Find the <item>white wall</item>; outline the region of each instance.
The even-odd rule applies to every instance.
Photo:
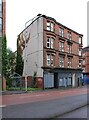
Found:
[[[27,42],[26,55],[28,57],[24,57],[27,58],[27,65],[25,61],[26,68],[24,65],[23,77],[25,74],[25,67],[26,69],[27,76],[33,76],[35,70],[36,72],[37,70],[37,76],[39,77],[43,77],[43,71],[41,67],[43,66],[43,19],[42,17],[38,19],[34,22],[29,27],[23,32],[24,36],[27,34],[27,35],[27,37],[30,32],[30,38],[28,44]],[[23,51],[23,58],[24,56],[24,52],[26,51]],[[26,33],[26,30],[27,30],[27,33]]]

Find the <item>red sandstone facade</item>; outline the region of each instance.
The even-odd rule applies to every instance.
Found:
[[[43,65],[41,66],[42,72],[43,70],[43,75],[42,77],[38,76],[36,79],[36,83],[37,87],[48,88],[52,87],[53,88],[68,86],[74,86],[72,87],[79,86],[80,86],[81,82],[82,74],[82,52],[82,39],[83,35],[78,33],[75,31],[63,25],[58,22],[53,18],[49,17],[45,15],[40,16],[43,18],[43,37],[42,35],[43,41]],[[20,38],[20,37],[24,31],[28,29],[27,27],[26,29],[21,32],[18,37],[18,40],[20,44],[20,52],[23,53],[24,47],[24,42],[22,38]],[[32,77],[33,76],[28,76],[28,87],[31,85]],[[39,18],[39,16],[38,19],[34,20],[35,24]],[[28,62],[34,62],[32,61],[28,60],[30,61]],[[37,27],[40,27],[40,23],[39,26]],[[27,71],[30,72],[31,74],[31,71]],[[29,25],[28,27],[30,27]],[[38,23],[37,24],[38,26]],[[31,39],[30,40],[31,42]]]
[[[83,55],[83,72],[84,74],[88,74],[89,76],[89,46],[84,48],[83,49],[82,53]]]
[[[68,57],[72,59],[72,61],[71,68],[76,69],[81,68],[82,66],[82,56],[81,52],[83,44],[82,46],[82,37],[84,36],[66,27],[61,24],[58,23],[54,21],[54,19],[45,18],[44,16],[44,55],[43,53],[44,57],[44,67],[48,67],[47,66],[46,62],[47,63],[46,59],[47,61],[46,57],[47,53],[51,54],[54,53],[54,63],[53,67],[59,67],[59,62],[60,56],[62,56],[63,55],[65,59],[64,62],[64,68],[68,68]],[[53,38],[54,39],[53,44],[53,48],[47,48],[47,37]],[[55,30],[51,31],[53,32],[47,31],[47,22],[50,22],[54,24],[54,28],[53,29]],[[60,35],[58,34],[60,34],[59,31],[61,27],[63,30],[63,37]],[[71,34],[71,39],[68,39],[67,37],[69,31]],[[70,50],[68,50],[68,45],[70,48]],[[79,41],[79,37],[80,39],[80,44]],[[80,56],[79,54],[80,51]],[[61,50],[60,48],[61,46]],[[52,67],[51,65],[50,67]]]

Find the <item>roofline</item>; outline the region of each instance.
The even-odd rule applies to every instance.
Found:
[[[89,52],[89,46],[85,47],[84,47],[82,51],[83,52]]]
[[[39,18],[44,16],[43,15],[38,17],[34,20],[25,28],[23,30],[20,34],[16,35],[18,36],[23,32],[34,22]]]
[[[63,26],[63,27],[68,29],[73,32],[81,36],[83,36],[83,34],[79,34],[79,33],[69,28],[62,24],[58,22],[53,18],[45,15],[42,16],[48,19],[52,20],[59,25]]]
[[[63,26],[65,28],[66,28],[71,31],[77,34],[78,34],[78,35],[83,37],[83,34],[79,34],[79,33],[69,28],[62,24],[58,22],[53,18],[45,15],[42,15],[38,17],[29,24],[21,33],[16,36],[19,36],[22,32],[26,31],[24,30],[26,29],[34,22],[39,18],[41,17],[52,20],[57,24]]]

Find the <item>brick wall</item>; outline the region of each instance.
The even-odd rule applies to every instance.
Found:
[[[82,59],[86,62],[83,64],[83,66],[85,69],[85,73],[89,73],[89,49],[88,51],[89,47],[85,47],[83,50],[82,55],[83,53],[83,58],[85,59]]]
[[[55,31],[53,32],[47,31],[46,28],[47,19],[45,17],[44,20],[44,56],[43,54],[44,59],[43,62],[45,67],[47,62],[46,57],[47,53],[51,53],[50,54],[54,52],[55,54],[55,63],[54,63],[57,68],[59,65],[59,56],[60,58],[59,53],[59,42],[64,40],[60,39],[62,38],[59,38],[59,27],[62,27],[64,30],[64,39],[65,37],[64,43],[65,57],[65,66],[67,69],[68,59],[68,55],[67,57],[68,49],[68,43],[66,37],[67,39],[67,32],[70,31],[72,36],[72,44],[71,42],[72,48],[72,56],[73,54],[72,61],[72,66],[75,70],[76,69],[79,63],[79,53],[78,52],[79,48],[78,37],[79,39],[79,34],[78,34],[75,32],[74,32],[71,30],[56,23],[52,20],[48,20],[54,23],[55,25]],[[54,43],[54,51],[50,49],[47,49],[46,46],[47,38],[46,40],[47,36],[52,37],[54,37],[55,38]]]
[[[39,88],[43,88],[43,78],[41,77],[36,77],[36,87]],[[27,86],[30,87],[32,86],[32,76],[28,76],[27,79]],[[22,87],[25,87],[25,78],[23,76],[22,81]]]

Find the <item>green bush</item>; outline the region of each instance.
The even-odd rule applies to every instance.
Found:
[[[16,87],[7,87],[7,90],[10,91],[17,91],[21,89],[17,87]]]
[[[26,89],[26,88],[13,87],[7,87],[7,90],[10,91],[16,91],[20,90],[25,91]],[[43,90],[40,88],[32,88],[31,87],[27,88],[27,91],[32,91],[39,90]]]
[[[27,92],[28,91],[32,91],[39,90],[43,90],[40,88],[32,88],[31,87],[27,88]],[[21,88],[21,90],[25,91],[26,89],[26,88]]]

